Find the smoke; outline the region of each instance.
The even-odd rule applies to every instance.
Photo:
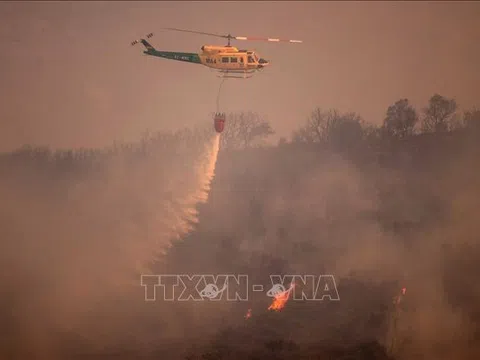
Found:
[[[476,214],[480,211],[477,199],[480,195],[479,183],[480,173],[475,165],[479,147],[466,142],[459,150],[447,149],[450,153],[444,166],[429,171],[429,184],[431,195],[436,199],[435,203],[438,208],[443,203],[443,210],[437,216],[437,221],[433,222],[420,233],[412,236],[412,248],[405,260],[405,267],[410,269],[407,279],[410,285],[412,298],[411,305],[414,310],[406,314],[402,322],[404,337],[410,340],[411,344],[409,350],[422,353],[425,358],[440,359],[462,358],[471,359],[479,358],[480,349],[472,340],[477,328],[472,321],[478,311],[477,306],[480,295],[480,287],[473,274],[478,274],[479,249],[480,243],[478,236],[480,228]],[[407,358],[409,353],[405,352],[403,357]]]
[[[1,179],[0,192],[2,203],[0,210],[2,238],[0,257],[2,266],[1,285],[10,297],[5,299],[9,308],[13,308],[11,337],[22,339],[24,349],[41,356],[53,356],[59,347],[57,333],[69,333],[84,339],[89,346],[121,343],[132,316],[128,311],[139,311],[140,302],[131,301],[133,292],[141,300],[140,275],[151,271],[151,264],[163,256],[173,242],[192,230],[198,219],[196,205],[207,201],[219,148],[219,133],[206,141],[196,134],[187,131],[160,139],[145,139],[142,147],[109,151],[97,165],[98,156],[86,161],[92,170],[76,173],[79,159],[57,159],[42,163],[39,154],[22,154],[15,161],[23,166],[17,169],[5,163],[6,175]],[[30,156],[38,156],[32,162]]]
[[[408,311],[402,313],[397,335],[402,351],[395,354],[400,358],[410,358],[415,354],[422,354],[426,359],[451,358],[455,352],[472,350],[469,341],[474,329],[471,319],[480,291],[472,274],[478,273],[478,219],[479,173],[475,165],[474,149],[451,148],[435,153],[417,155],[418,159],[406,158],[403,164],[392,158],[390,167],[375,165],[358,165],[338,155],[312,152],[305,148],[291,146],[280,150],[258,149],[233,153],[220,164],[213,193],[216,208],[211,209],[214,226],[230,236],[234,245],[224,253],[237,263],[241,257],[257,279],[272,274],[331,274],[335,276],[341,301],[337,303],[307,304],[309,314],[299,319],[302,329],[293,330],[292,340],[315,342],[318,337],[328,338],[341,329],[354,341],[373,338],[385,344],[391,340],[385,338],[385,325],[369,326],[372,317],[383,315],[385,321],[392,317],[392,299],[405,286]],[[240,267],[232,264],[229,268],[218,266],[218,273],[233,272]],[[347,290],[352,281],[359,283],[354,291]],[[440,141],[437,149],[445,148]]]
[[[315,149],[286,145],[279,148],[264,148],[225,152],[218,158],[219,134],[205,140],[189,131],[147,143],[139,154],[109,156],[85,176],[62,169],[57,176],[29,165],[22,170],[13,168],[0,180],[3,203],[1,208],[2,262],[1,283],[12,296],[9,304],[15,309],[15,318],[9,320],[15,333],[38,352],[48,354],[60,345],[52,341],[51,331],[68,331],[82,337],[89,346],[115,347],[124,343],[133,348],[153,349],[180,339],[185,343],[204,339],[228,324],[243,323],[247,306],[253,310],[251,319],[268,328],[268,319],[261,319],[271,300],[260,295],[247,304],[235,302],[160,302],[145,304],[138,274],[158,270],[178,273],[249,274],[253,280],[269,279],[270,274],[333,274],[339,288],[340,302],[289,302],[283,311],[275,315],[281,328],[287,329],[292,340],[302,342],[376,340],[386,344],[384,319],[390,316],[393,298],[404,285],[407,289],[405,303],[411,309],[401,314],[397,331],[400,360],[420,354],[427,359],[453,358],[461,350],[467,351],[480,292],[475,276],[478,272],[478,200],[480,176],[476,166],[478,146],[453,152],[451,156],[421,154],[417,160],[391,160],[390,167],[352,162],[343,157]],[[259,326],[254,336],[271,336]],[[294,326],[282,325],[291,316]],[[200,220],[197,205],[203,204]]]

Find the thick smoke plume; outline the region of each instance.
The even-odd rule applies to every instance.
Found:
[[[113,330],[124,320],[128,307],[119,304],[140,286],[140,275],[150,271],[150,265],[169,249],[172,242],[188,233],[198,221],[196,205],[207,201],[210,183],[213,177],[219,146],[219,133],[206,140],[196,133],[185,131],[174,134],[161,135],[164,139],[146,138],[140,147],[126,146],[106,150],[103,155],[86,153],[75,161],[66,153],[19,151],[15,160],[21,166],[16,168],[4,163],[0,188],[2,203],[0,211],[2,238],[0,253],[2,268],[0,280],[7,297],[8,306],[14,306],[10,320],[16,327],[10,336],[20,338],[25,344],[21,347],[37,354],[53,356],[59,345],[52,343],[58,333],[75,334],[91,345],[95,343],[107,344],[120,342]],[[105,314],[104,304],[109,304],[112,318],[100,320],[94,314]],[[78,162],[82,162],[91,170],[77,169]]]
[[[450,143],[437,134],[432,145],[430,137],[416,137],[376,147],[375,142],[353,154],[332,151],[313,144],[289,143],[273,147],[222,150],[217,162],[219,136],[206,138],[198,132],[187,131],[146,140],[138,147],[113,150],[104,155],[86,156],[73,160],[53,154],[18,152],[1,160],[5,176],[1,177],[2,205],[1,283],[10,297],[3,298],[6,309],[13,309],[13,315],[3,315],[11,345],[18,338],[17,354],[26,349],[52,358],[70,343],[70,352],[117,350],[160,351],[161,358],[185,358],[184,349],[191,345],[195,354],[225,352],[224,359],[236,353],[241,359],[258,350],[259,358],[272,358],[264,345],[280,339],[292,341],[304,348],[322,341],[324,347],[375,341],[388,348],[394,337],[396,341],[395,359],[443,359],[460,358],[477,359],[478,309],[479,288],[476,283],[480,258],[478,235],[478,143],[455,133]],[[262,293],[251,296],[247,302],[145,302],[139,276],[148,272],[182,274],[248,274],[250,284],[262,284],[268,289],[271,274],[333,274],[337,280],[340,302],[289,301],[281,311],[273,313],[267,310],[272,301]],[[395,311],[391,300],[406,286],[405,309],[392,332],[391,319]],[[251,317],[246,321],[245,314],[251,308]],[[56,155],[56,161],[44,160]]]

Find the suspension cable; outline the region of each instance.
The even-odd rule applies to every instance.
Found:
[[[221,89],[223,84],[226,79],[227,78],[223,77],[221,82],[219,88],[217,96],[217,112],[218,114],[220,110],[219,109],[219,101]]]

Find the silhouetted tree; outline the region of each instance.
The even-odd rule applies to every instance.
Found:
[[[455,100],[446,98],[438,94],[435,94],[430,98],[428,107],[424,109],[424,115],[422,121],[422,131],[427,132],[443,132],[451,130],[455,124],[455,120],[454,116],[457,109],[457,104]]]
[[[237,113],[232,113],[227,116],[224,130],[221,137],[221,147],[224,149],[239,149],[262,145],[265,139],[269,136],[275,133],[269,122],[261,118],[258,114],[251,112],[241,112]]]
[[[342,114],[337,110],[322,111],[320,108],[316,108],[312,113],[305,125],[293,133],[293,142],[317,143],[331,147],[337,150],[357,144],[364,138],[364,130],[362,124],[362,119],[355,113],[348,113]]]
[[[388,135],[398,138],[404,138],[413,135],[415,126],[418,121],[418,117],[416,112],[414,108],[410,105],[408,99],[399,100],[388,108],[385,119],[384,120],[383,127]]]
[[[464,112],[463,118],[463,122],[464,126],[470,129],[473,129],[480,130],[480,110],[479,110],[475,108],[471,110],[469,110]]]

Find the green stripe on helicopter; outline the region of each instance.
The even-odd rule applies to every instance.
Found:
[[[150,55],[167,59],[180,61],[192,63],[201,64],[202,63],[199,55],[195,53],[177,52],[160,51],[151,49],[144,51],[144,53]]]

